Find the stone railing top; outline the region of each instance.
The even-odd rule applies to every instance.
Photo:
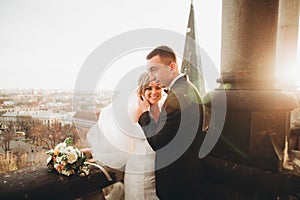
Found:
[[[114,181],[108,181],[100,169],[96,168],[92,166],[91,168],[90,175],[82,177],[75,175],[70,176],[70,177],[58,174],[56,171],[51,171],[45,166],[37,166],[19,170],[4,174],[0,174],[0,199],[10,200],[17,199],[21,200],[22,199],[62,199],[66,200],[79,198],[97,190],[101,190],[103,188],[107,186],[123,179],[123,173],[121,172],[106,168]]]

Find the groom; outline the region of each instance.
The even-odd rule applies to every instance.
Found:
[[[162,200],[168,199],[172,200],[181,199],[202,199],[204,191],[202,191],[203,172],[202,168],[201,161],[197,156],[204,138],[202,130],[203,120],[203,107],[199,93],[195,87],[188,79],[188,77],[180,73],[176,61],[176,56],[173,50],[166,46],[159,46],[150,52],[147,57],[147,69],[151,79],[157,83],[169,89],[167,97],[162,107],[158,122],[155,122],[149,112],[149,104],[145,98],[139,99],[139,106],[143,113],[139,118],[139,122],[150,145],[156,153],[155,163],[156,189],[158,197]]]

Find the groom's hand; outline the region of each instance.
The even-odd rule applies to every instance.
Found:
[[[139,107],[142,112],[143,113],[149,110],[150,104],[149,103],[143,95],[141,98],[138,98],[138,103]]]

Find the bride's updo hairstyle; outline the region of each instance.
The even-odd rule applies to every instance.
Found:
[[[144,94],[144,90],[145,86],[147,86],[150,82],[150,78],[147,72],[144,72],[144,73],[140,75],[138,82],[139,87],[138,90],[138,96],[142,96]]]

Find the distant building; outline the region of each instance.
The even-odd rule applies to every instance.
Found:
[[[15,105],[15,102],[10,100],[7,100],[3,101],[3,106],[6,107],[11,107]]]
[[[34,120],[35,119],[42,121],[43,125],[48,125],[52,126],[53,124],[61,121],[61,114],[57,113],[53,113],[48,111],[44,111],[40,112],[32,113],[31,116]]]
[[[0,123],[3,122],[1,123],[15,122],[17,121],[17,117],[21,117],[28,116],[30,115],[27,113],[21,112],[15,113],[17,112],[8,112],[4,113],[4,114],[0,116]]]
[[[61,123],[62,126],[66,124],[71,124],[75,112],[60,114],[62,113],[54,113],[50,111],[42,111],[28,112],[22,111],[24,112],[19,111],[21,112],[7,112],[2,115],[0,115],[0,128],[3,129],[7,129],[9,125],[14,124],[15,127],[20,121],[22,124],[22,120],[24,120],[24,117],[30,117],[32,121],[38,120],[42,122],[46,127],[47,125],[52,126],[56,123]]]
[[[23,122],[25,122],[29,118],[31,117],[27,114],[29,113],[23,113],[7,112],[0,116],[0,128],[1,130],[5,130],[12,126],[11,128],[14,130],[18,130],[22,129]]]
[[[72,124],[74,115],[77,113],[75,112],[66,112],[68,113],[61,114],[61,121],[60,121],[62,126],[66,125],[67,124]]]

